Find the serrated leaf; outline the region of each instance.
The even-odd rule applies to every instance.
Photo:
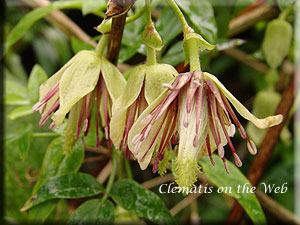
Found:
[[[30,145],[32,130],[33,129],[32,124],[29,124],[23,131],[23,133],[20,138],[17,139],[17,143],[19,155],[22,160],[24,160],[28,154],[29,148],[30,150]]]
[[[84,173],[73,173],[75,174],[70,174],[58,177],[54,177],[47,182],[38,190],[36,194],[31,197],[25,204],[20,211],[25,211],[39,204],[51,199],[66,199],[81,198],[86,197],[93,196],[100,193],[104,191],[103,186],[92,176],[88,174]]]
[[[91,50],[96,49],[91,44],[84,42],[80,40],[75,37],[72,37],[71,40],[71,46],[74,53],[76,54],[82,50]]]
[[[40,65],[36,64],[33,68],[30,74],[28,82],[28,87],[27,85],[28,91],[28,95],[32,102],[37,102],[39,99],[39,88],[41,84],[45,82],[48,78],[47,74],[46,73]]]
[[[173,218],[161,199],[154,193],[142,187],[141,185],[134,181],[125,179],[114,183],[110,193],[114,201],[118,203],[120,206],[129,211],[136,213],[138,216],[143,217],[155,223],[160,224],[175,224],[174,218]]]
[[[32,11],[22,18],[19,22],[11,31],[8,35],[6,39],[5,46],[5,53],[19,40],[34,23],[45,16],[52,11],[56,9],[64,9],[77,8],[81,8],[82,3],[80,2],[82,1],[61,1],[59,2],[54,2],[52,3],[48,6],[40,8],[38,8]]]
[[[15,119],[29,115],[33,113],[32,108],[32,106],[21,106],[19,107],[18,107],[13,110],[8,114],[7,115],[8,118],[12,120],[16,120]]]
[[[115,218],[114,207],[113,203],[111,201],[105,200],[104,202],[100,199],[92,199],[94,200],[89,200],[80,205],[72,215],[68,223],[68,225],[76,224],[87,225],[108,224],[113,224]]]
[[[217,35],[217,30],[216,21],[214,16],[214,12],[210,2],[206,0],[176,0],[176,1],[179,6],[184,12],[192,22],[199,31],[204,37],[207,41],[213,44],[215,44]]]
[[[243,188],[243,185],[248,183],[248,187],[250,187],[249,181],[247,179],[237,167],[230,162],[226,160],[230,172],[228,175],[223,165],[223,161],[217,156],[213,153],[213,157],[217,165],[213,166],[212,167],[209,157],[203,157],[198,161],[208,179],[218,187],[231,187],[231,192],[225,193],[235,198],[242,206],[252,220],[254,224],[266,224],[265,216],[259,203],[254,193],[238,193],[238,185]]]

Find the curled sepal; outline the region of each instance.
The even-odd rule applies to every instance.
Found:
[[[94,52],[84,50],[76,54],[72,63],[66,68],[62,74],[59,85],[60,108],[55,112],[52,118],[54,123],[56,127],[59,127],[63,121],[66,115],[72,107],[75,104],[83,97],[92,91],[95,87],[98,81],[99,76],[101,67],[101,59],[96,56]]]
[[[157,32],[153,23],[147,25],[146,26],[142,35],[142,43],[149,47],[153,48],[153,49],[158,51],[162,49],[163,47],[163,43],[161,38],[158,32]]]
[[[204,72],[205,77],[209,78],[210,79],[218,86],[221,91],[232,104],[240,115],[246,119],[250,121],[256,126],[261,129],[271,127],[277,125],[282,122],[283,117],[281,114],[273,116],[269,116],[263,119],[259,119],[249,112],[248,109],[241,104],[224,86],[216,77],[206,72]]]
[[[199,51],[210,50],[211,50],[215,48],[215,45],[213,45],[208,42],[200,35],[196,33],[192,32],[188,33],[184,36],[184,38],[183,43],[185,59],[185,64],[188,64],[190,60],[189,57],[189,50],[188,43],[191,41],[196,41],[197,45],[199,49]]]

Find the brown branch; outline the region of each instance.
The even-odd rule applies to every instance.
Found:
[[[59,10],[55,10],[47,15],[45,18],[48,22],[55,26],[65,33],[66,35],[70,37],[74,36],[81,40],[94,46],[96,46],[96,42],[92,41],[90,36],[84,31],[66,15],[61,11]],[[47,0],[22,0],[25,4],[33,8],[35,8],[47,6],[51,3]]]
[[[107,157],[105,156],[94,156],[96,157],[91,157],[85,158],[83,161],[83,165],[85,163],[89,163],[103,160],[103,159]]]
[[[258,22],[259,21],[276,17],[279,13],[279,9],[270,4],[267,4],[260,6],[231,20],[229,26],[227,37],[231,37],[236,35],[248,29]]]
[[[226,54],[243,63],[251,68],[263,74],[265,74],[269,71],[269,67],[265,64],[257,60],[256,60],[249,56],[247,54],[240,50],[235,48],[231,48],[223,51],[222,52]]]
[[[121,45],[121,42],[125,24],[126,18],[127,13],[124,14],[115,18],[112,18],[112,24],[110,34],[108,47],[107,52],[107,59],[112,62],[112,63],[117,64],[117,62]]]
[[[97,178],[98,182],[102,184],[105,182],[109,175],[112,169],[112,161],[110,160],[101,171],[98,175]]]
[[[172,181],[174,181],[174,176],[170,173],[168,174],[163,176],[157,177],[153,179],[147,181],[141,184],[144,188],[149,189],[150,189],[160,184],[165,183]]]
[[[299,225],[300,223],[300,219],[295,216],[292,212],[282,206],[274,200],[264,193],[262,191],[258,190],[256,193],[256,195],[262,206],[265,209],[274,216],[285,224],[295,224]]]
[[[174,216],[177,214],[183,209],[190,204],[195,200],[201,195],[202,195],[202,192],[198,191],[201,193],[196,193],[190,194],[177,204],[170,210],[171,215]]]
[[[283,114],[283,120],[280,124],[269,129],[266,135],[258,152],[258,154],[255,158],[248,172],[247,176],[250,182],[253,186],[257,185],[264,171],[271,156],[278,139],[281,131],[288,117],[289,112],[292,106],[294,97],[294,76],[292,76],[289,83],[282,94],[281,101],[276,111],[276,114]],[[238,224],[242,217],[244,212],[242,207],[236,202],[236,203],[227,219],[227,224]]]

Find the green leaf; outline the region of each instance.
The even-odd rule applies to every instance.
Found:
[[[167,52],[162,58],[161,60],[163,63],[167,63],[172,65],[175,66],[182,62],[184,62],[184,56],[183,45],[182,41],[180,41],[171,46],[171,47]]]
[[[20,158],[23,160],[25,160],[25,159],[28,154],[29,148],[30,150],[30,145],[32,130],[33,129],[32,124],[30,124],[24,129],[23,133],[19,139],[17,139],[18,150]]]
[[[30,103],[30,102],[26,88],[22,85],[16,81],[10,80],[5,80],[5,103],[9,105],[26,105]]]
[[[105,0],[82,0],[82,14],[85,15],[89,14],[90,13],[96,12],[102,8],[104,7],[105,8],[107,3],[106,2]]]
[[[42,167],[39,178],[35,185],[33,189],[32,196],[36,194],[40,187],[50,180],[52,178],[61,176],[72,173],[77,172],[81,165],[84,158],[84,149],[82,144],[80,141],[76,143],[74,148],[72,152],[68,154],[64,154],[64,149],[62,148],[64,140],[62,136],[53,140],[48,147],[45,154]],[[36,221],[41,224],[51,213],[55,208],[59,200],[52,200],[41,204],[37,207],[33,207],[29,212],[29,219],[32,221]]]
[[[166,47],[170,42],[171,41],[182,32],[182,28],[180,22],[170,7],[165,7],[162,12],[160,16],[158,18],[155,24],[156,24],[156,28],[159,33],[160,34],[163,41],[164,46]]]
[[[38,8],[32,11],[22,18],[19,22],[11,31],[8,35],[6,39],[5,46],[5,53],[19,40],[34,23],[45,16],[52,11],[56,9],[64,9],[77,8],[81,8],[81,1],[62,1],[60,2],[54,2],[52,3],[48,6],[40,8]]]
[[[175,224],[174,218],[173,218],[168,210],[165,206],[161,199],[154,193],[142,187],[141,185],[134,181],[125,179],[114,183],[110,193],[114,201],[118,203],[120,206],[129,211],[136,213],[138,216],[143,217],[155,223],[160,224]]]
[[[55,177],[51,179],[40,188],[35,195],[32,196],[25,204],[20,211],[25,211],[39,204],[51,199],[66,199],[81,198],[86,197],[93,196],[100,193],[104,191],[103,186],[92,176],[88,174],[84,173],[73,173],[75,174],[70,174],[58,177]]]
[[[82,142],[78,141],[75,145],[74,149],[68,154],[65,153],[63,148],[64,138],[60,137],[53,140],[48,147],[45,154],[40,174],[39,178],[33,190],[33,196],[39,189],[39,188],[47,182],[52,178],[74,173],[77,172],[81,165],[84,158],[84,148]]]
[[[252,187],[247,179],[237,167],[230,162],[226,160],[230,172],[231,173],[227,174],[224,168],[222,160],[217,156],[213,153],[213,157],[217,165],[213,166],[212,167],[209,157],[203,157],[198,161],[208,179],[218,187],[226,187],[231,189],[231,192],[228,191],[226,194],[236,199],[242,206],[252,220],[254,224],[266,224],[265,216],[259,203],[254,193],[242,193],[238,193],[238,186],[243,187],[244,184],[248,184],[247,187]],[[239,191],[241,192],[241,187]]]
[[[74,53],[77,54],[79,51],[84,50],[91,50],[96,49],[91,44],[84,42],[80,40],[75,37],[72,37],[71,40],[71,46]]]
[[[114,210],[114,206],[112,202],[107,200],[104,201],[104,202],[100,199],[92,199],[94,200],[89,200],[80,205],[72,215],[68,223],[68,225],[76,224],[87,225],[108,224],[113,224],[115,217]]]
[[[36,64],[33,68],[30,74],[28,82],[28,95],[32,102],[37,102],[39,98],[39,88],[41,84],[45,82],[48,78],[47,74],[46,73],[40,65]]]
[[[193,27],[199,30],[196,32],[200,32],[209,43],[215,44],[217,35],[217,29],[216,22],[213,9],[209,1],[205,0],[176,0],[176,1],[179,6],[184,12],[196,27]]]
[[[33,113],[32,108],[32,106],[21,106],[19,107],[18,107],[13,110],[9,113],[8,113],[7,117],[12,120],[16,120],[15,119],[29,115]]]

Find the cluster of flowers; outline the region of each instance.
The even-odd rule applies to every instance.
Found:
[[[229,172],[224,158],[224,146],[228,144],[233,154],[236,165],[240,167],[242,163],[237,154],[230,138],[234,135],[236,126],[242,138],[246,140],[248,149],[251,154],[257,154],[255,144],[249,138],[234,112],[230,104],[231,103],[240,115],[261,129],[279,124],[283,120],[281,115],[271,116],[264,119],[258,119],[253,115],[220,83],[216,77],[208,73],[196,70],[186,73],[178,74],[172,66],[164,64],[146,65],[137,66],[132,72],[127,82],[117,68],[105,59],[96,55],[93,51],[84,50],[77,54],[55,74],[40,87],[40,101],[34,105],[33,110],[40,111],[42,116],[39,125],[43,126],[50,117],[54,121],[50,125],[51,130],[61,126],[67,114],[73,111],[72,123],[76,124],[74,131],[74,136],[77,140],[82,132],[87,136],[93,116],[95,116],[96,128],[96,146],[100,145],[99,129],[103,127],[106,140],[124,153],[127,158],[132,157],[138,161],[141,168],[145,170],[152,160],[153,166],[153,172],[157,172],[160,164],[169,151],[175,151],[176,182],[180,186],[189,187],[195,182],[199,168],[197,161],[200,157],[208,155],[213,165],[212,151],[217,150],[219,156],[223,161],[227,172]]]

